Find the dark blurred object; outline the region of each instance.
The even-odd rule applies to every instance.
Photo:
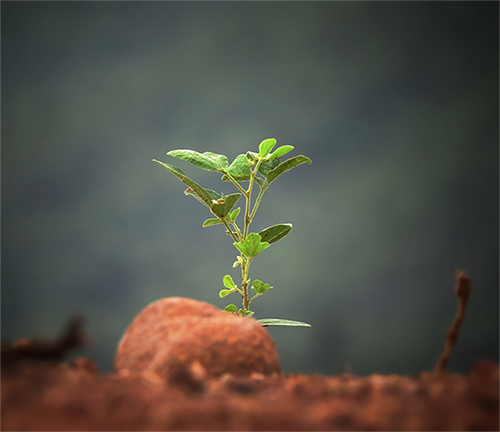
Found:
[[[81,317],[73,317],[68,322],[64,331],[58,339],[54,340],[31,340],[26,338],[20,339],[10,344],[3,344],[1,348],[1,356],[2,366],[10,365],[22,359],[27,359],[44,361],[51,360],[60,360],[65,356],[67,352],[75,348],[85,346],[90,342],[90,338],[85,332],[83,328],[84,319]]]

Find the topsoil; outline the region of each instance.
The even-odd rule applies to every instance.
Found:
[[[197,372],[196,368],[186,369],[180,368],[166,381],[151,373],[122,373],[100,374],[92,360],[86,358],[65,362],[25,357],[14,358],[7,353],[2,358],[1,385],[1,430],[49,430],[53,431],[128,430],[304,430],[499,430],[499,365],[491,362],[478,362],[469,375],[444,374],[439,377],[425,372],[417,377],[372,375],[367,377],[358,377],[347,374],[332,376],[285,374],[266,376],[256,373],[245,378],[227,374],[213,379]]]

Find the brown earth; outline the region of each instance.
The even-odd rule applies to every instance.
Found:
[[[2,368],[2,408],[1,412],[2,430],[30,431],[111,430],[305,430],[499,430],[499,365],[488,362],[477,363],[472,372],[467,376],[448,374],[439,377],[425,373],[415,377],[374,375],[367,377],[357,377],[345,374],[337,376],[278,374],[270,377],[255,373],[247,378],[230,375],[208,378],[189,370],[178,370],[166,383],[153,373],[134,374],[130,373],[98,374],[93,362],[87,358],[68,363],[46,362],[34,360],[19,361]]]
[[[254,318],[243,318],[220,310],[214,306],[204,302],[182,297],[170,297],[155,301],[142,310],[129,326],[119,344],[115,358],[115,370],[125,372],[151,372],[165,380],[178,369],[187,366],[196,368],[199,374],[215,377],[228,373],[238,376],[244,376],[254,372],[266,375],[281,372],[280,359],[273,340],[263,326]]]
[[[152,303],[137,316],[126,331],[119,345],[115,361],[116,373],[100,374],[94,362],[87,357],[63,363],[66,351],[85,342],[81,322],[74,319],[60,339],[52,342],[23,339],[2,348],[1,393],[1,429],[21,431],[116,430],[303,430],[499,430],[499,364],[478,361],[469,375],[441,373],[424,373],[414,377],[376,374],[366,377],[358,377],[347,374],[333,376],[281,374],[279,360],[272,340],[265,329],[253,318],[238,318],[216,310],[213,306],[187,299],[171,298]],[[195,319],[189,311],[196,311]]]

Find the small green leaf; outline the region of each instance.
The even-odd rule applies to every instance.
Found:
[[[219,292],[219,297],[222,298],[223,298],[232,293],[236,291],[235,289],[232,290],[224,289]]]
[[[271,245],[267,242],[261,242],[261,238],[259,234],[254,233],[250,233],[247,237],[243,243],[237,242],[233,243],[236,248],[244,255],[248,258],[252,258],[262,252]]]
[[[206,227],[218,224],[221,224],[222,222],[220,219],[216,218],[212,218],[205,220],[202,226],[203,228]]]
[[[236,209],[229,213],[228,218],[229,222],[234,222],[237,218],[240,212],[240,207],[236,208]]]
[[[260,294],[259,295],[264,293],[270,289],[272,289],[269,284],[263,282],[259,280],[254,280],[252,285],[252,289],[256,294]]]
[[[223,278],[223,283],[226,288],[232,289],[236,289],[236,285],[231,276],[229,275],[225,275]]]
[[[286,236],[291,230],[293,226],[289,223],[284,224],[279,224],[271,226],[258,233],[261,237],[261,241],[269,242],[270,244],[275,242]]]
[[[223,170],[222,172],[226,172],[230,174],[236,181],[249,181],[251,172],[250,164],[248,158],[243,154],[239,154],[235,159],[230,166]],[[227,175],[223,175],[222,180],[225,181],[229,181],[229,177]]]
[[[259,322],[264,326],[286,326],[307,327],[311,327],[311,325],[307,323],[303,322],[295,321],[291,320],[281,319],[269,318],[271,319],[260,319]]]
[[[240,192],[235,194],[232,194],[227,196],[223,196],[217,199],[211,206],[211,210],[214,214],[220,218],[225,218],[230,211],[241,196]]]
[[[258,153],[252,152],[253,151],[249,151],[245,154],[251,166],[252,166],[256,164],[258,160]]]
[[[239,311],[238,311],[241,316],[250,316],[254,315],[254,312],[253,311],[240,309]]]
[[[269,159],[273,159],[282,157],[282,156],[291,151],[295,148],[294,147],[290,145],[283,145],[285,146],[281,146],[272,153],[269,157]]]
[[[239,310],[238,309],[234,304],[230,304],[228,305],[223,309],[228,312],[235,313]]]
[[[180,149],[176,150],[168,151],[167,155],[181,159],[186,161],[196,166],[205,170],[212,171],[217,171],[222,168],[225,168],[228,164],[227,157],[210,152],[200,153],[196,151],[188,149]]]
[[[209,191],[205,189],[195,182],[188,177],[186,175],[182,170],[172,165],[153,159],[153,163],[154,162],[160,165],[179,178],[182,182],[188,186],[188,191],[185,191],[186,195],[189,190],[192,190],[192,195],[205,205],[210,208],[212,204],[212,198]]]
[[[265,181],[259,177],[257,177],[256,175],[255,180],[259,185],[260,188],[262,189],[265,185]]]
[[[261,158],[265,158],[276,144],[277,140],[273,138],[269,138],[269,139],[264,140],[260,143],[259,148],[259,155]]]
[[[273,169],[268,172],[266,178],[268,184],[275,180],[278,176],[287,171],[301,164],[305,163],[309,164],[313,162],[307,157],[302,155],[298,155],[281,163]]]

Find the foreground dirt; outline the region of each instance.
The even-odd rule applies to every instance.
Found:
[[[337,376],[299,375],[290,374],[270,376],[255,374],[246,378],[227,375],[217,378],[208,378],[195,368],[177,370],[167,382],[152,373],[136,374],[98,374],[92,359],[81,359],[67,363],[24,359],[3,365],[1,378],[2,430],[84,430],[308,430],[499,430],[499,364],[479,362],[468,376],[449,374],[441,377],[425,374],[415,377],[373,375],[368,377],[357,377],[345,374]]]

